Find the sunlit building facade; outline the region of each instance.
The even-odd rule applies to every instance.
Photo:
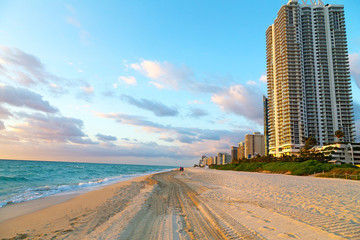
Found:
[[[265,144],[264,135],[260,134],[259,132],[255,132],[252,134],[246,134],[245,137],[245,150],[244,152],[245,158],[251,158],[258,155],[262,156],[265,155]]]
[[[238,145],[238,159],[241,159],[245,157],[245,142],[240,142]]]
[[[322,146],[335,141],[334,132],[340,129],[345,133],[344,141],[350,142],[355,140],[355,129],[352,98],[344,12],[344,5],[324,5],[321,0],[302,1],[291,0],[281,7],[274,22],[266,31],[267,75],[268,87],[268,120],[269,154],[280,156],[286,154],[290,155],[297,154],[304,143],[305,138],[311,136],[316,138],[318,145]]]

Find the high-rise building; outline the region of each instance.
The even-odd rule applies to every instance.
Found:
[[[231,162],[237,162],[238,158],[238,147],[232,146],[231,147]]]
[[[217,165],[221,165],[225,164],[223,159],[224,157],[223,156],[227,154],[225,153],[219,152],[218,154],[217,161]]]
[[[269,133],[268,135],[269,129],[269,123],[268,104],[268,100],[264,95],[263,98],[263,103],[264,121],[264,131],[265,149],[265,155],[268,155],[269,153]]]
[[[226,164],[231,163],[231,154],[230,156],[227,152],[224,156],[223,154],[223,164]]]
[[[345,133],[344,141],[350,142],[355,140],[355,129],[349,67],[344,11],[344,5],[324,5],[321,0],[301,1],[291,0],[281,7],[274,22],[266,31],[267,75],[268,87],[269,153],[278,156],[286,154],[297,154],[304,143],[305,138],[311,136],[315,138],[320,146],[335,141],[334,132],[340,129]]]
[[[264,135],[263,135],[258,132],[254,132],[253,134],[246,134],[245,137],[245,158],[249,158],[258,155],[262,156],[265,155],[265,146]]]
[[[238,145],[238,159],[241,159],[245,157],[245,142],[240,142]]]

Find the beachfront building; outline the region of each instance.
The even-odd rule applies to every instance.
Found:
[[[320,146],[335,142],[334,131],[341,130],[345,135],[343,139],[346,142],[353,142],[355,138],[355,129],[347,44],[344,11],[344,5],[325,4],[320,0],[291,0],[281,7],[274,22],[266,31],[267,78],[268,100],[268,118],[269,154],[278,156],[298,154],[304,143],[305,138],[311,136],[315,138]]]
[[[217,158],[217,165],[222,165],[226,164],[231,163],[231,156],[227,153],[219,152]]]
[[[245,157],[245,142],[240,142],[238,145],[238,159],[241,159]]]
[[[218,164],[219,160],[218,161],[218,156],[214,156],[213,159],[213,164]]]
[[[231,147],[231,162],[237,162],[238,158],[238,147],[232,146]]]
[[[264,135],[263,135],[258,132],[254,132],[253,134],[246,134],[245,137],[245,150],[244,152],[245,158],[251,158],[257,155],[263,156],[264,154],[265,156],[265,144]]]
[[[217,165],[223,165],[224,163],[224,157],[226,154],[227,153],[219,152],[217,158],[218,162],[217,160]]]
[[[268,100],[264,95],[263,98],[263,105],[264,123],[264,132],[265,150],[265,155],[268,155],[269,151],[269,133],[268,135],[269,127],[269,123],[268,106]]]
[[[340,163],[345,163],[349,164],[358,165],[360,166],[360,143],[353,143],[349,144],[341,143],[335,143],[331,144],[325,145],[321,147],[317,147],[316,150],[322,152],[326,155],[331,155],[333,159],[329,162]]]
[[[231,163],[231,155],[227,153],[224,155],[223,156],[223,164],[227,164]]]

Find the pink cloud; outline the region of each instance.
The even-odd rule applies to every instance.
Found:
[[[247,87],[243,85],[235,85],[218,94],[214,94],[211,98],[212,101],[219,106],[222,111],[226,112],[233,113],[244,117],[250,120],[255,121],[259,124],[262,124],[263,118],[262,113],[262,94],[256,90],[250,87]]]
[[[165,87],[173,89],[179,89],[181,85],[192,81],[193,75],[192,71],[184,65],[180,66],[176,66],[168,62],[163,62],[147,60],[143,60],[139,63],[130,64],[131,68],[141,73],[151,79],[152,79],[151,84],[155,85],[156,87],[161,88]]]
[[[135,77],[131,76],[127,77],[123,76],[120,76],[118,79],[119,81],[128,85],[136,85],[137,81]]]

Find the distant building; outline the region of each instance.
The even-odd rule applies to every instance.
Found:
[[[224,156],[223,154],[223,164],[226,164],[231,163],[231,154],[230,156],[227,152]]]
[[[236,162],[238,159],[238,148],[234,146],[231,146],[231,162]]]
[[[217,161],[217,165],[223,165],[224,163],[224,157],[223,156],[227,154],[225,153],[220,152],[219,154],[218,152]]]
[[[240,142],[238,145],[238,159],[241,159],[245,157],[245,142]]]
[[[360,165],[360,143],[345,144],[343,143],[333,143],[335,144],[330,144],[320,147],[319,147],[315,149],[321,152],[323,152],[326,156],[330,155],[333,157],[332,161],[335,162],[347,163],[349,164]]]
[[[207,157],[203,155],[201,159],[199,161],[199,165],[200,167],[204,167],[206,163],[205,161],[207,160],[205,160]]]
[[[254,156],[258,155],[262,156],[265,155],[265,146],[264,135],[263,135],[258,132],[254,132],[253,134],[246,134],[245,137],[245,156],[246,158],[250,158]]]

